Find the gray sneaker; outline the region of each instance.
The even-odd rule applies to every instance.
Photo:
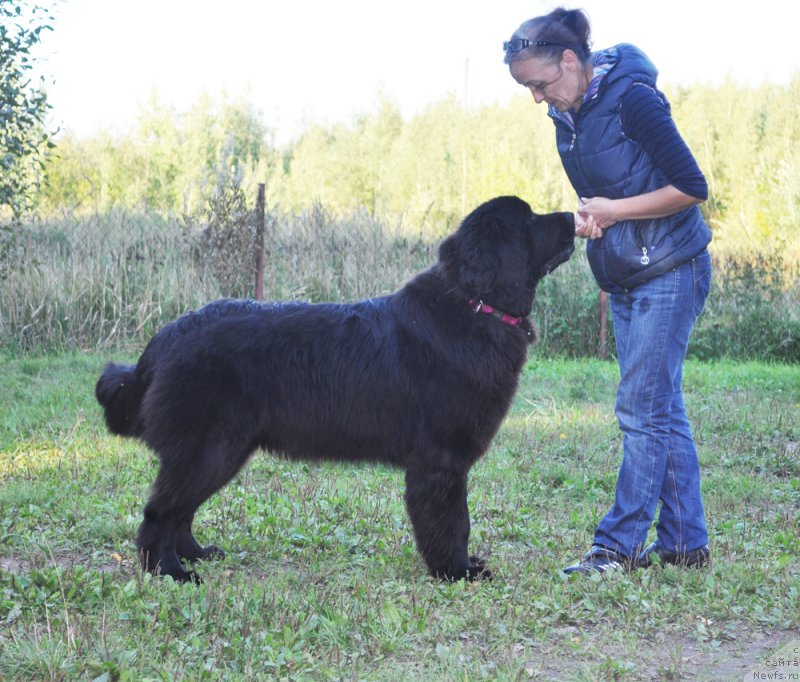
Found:
[[[655,542],[644,549],[636,561],[638,567],[647,568],[654,564],[653,555],[657,556],[659,563],[665,564],[678,565],[684,567],[690,567],[699,568],[706,564],[710,559],[710,548],[706,546],[690,551],[684,553],[680,553],[666,550],[657,546]]]
[[[585,575],[593,573],[603,573],[622,570],[630,570],[632,566],[630,560],[626,557],[613,550],[597,545],[593,545],[587,554],[579,561],[563,569],[563,572],[567,574],[579,573]]]

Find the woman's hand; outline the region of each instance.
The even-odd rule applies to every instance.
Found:
[[[577,237],[588,239],[593,239],[602,237],[602,230],[591,215],[583,215],[580,210],[575,217],[576,230],[575,233]]]
[[[611,199],[603,197],[581,198],[576,215],[576,236],[591,239],[602,237],[602,232],[621,220],[638,220],[655,219],[672,215],[693,205],[701,204],[703,200],[686,194],[670,184],[654,191],[636,196],[617,199]]]
[[[618,200],[615,200],[602,197],[595,197],[589,199],[581,198],[581,203],[578,212],[586,217],[590,215],[599,228],[603,230],[615,224],[619,219],[617,212],[617,206]]]
[[[587,199],[581,198],[579,207],[576,216],[576,236],[589,239],[602,238],[603,230],[615,224],[617,220],[613,213],[614,200],[601,197]]]

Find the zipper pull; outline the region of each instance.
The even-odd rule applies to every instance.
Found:
[[[573,132],[572,137],[571,143],[569,149],[569,151],[573,151],[576,139],[576,132]]]
[[[649,264],[650,260],[650,259],[647,253],[647,249],[646,247],[642,247],[643,256],[642,256],[640,260],[641,264],[645,266]]]

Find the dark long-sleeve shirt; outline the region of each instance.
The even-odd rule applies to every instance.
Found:
[[[704,200],[708,199],[708,188],[706,180],[695,159],[676,127],[667,103],[662,99],[658,92],[648,85],[636,84],[629,89],[621,99],[621,121],[623,130],[626,136],[640,143],[649,154],[653,162],[666,176],[672,185],[686,194]]]

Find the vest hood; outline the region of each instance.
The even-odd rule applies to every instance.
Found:
[[[615,59],[612,67],[608,72],[605,78],[609,83],[624,77],[640,82],[655,86],[658,72],[655,66],[645,54],[636,46],[629,44],[621,44],[598,53],[592,59],[601,64],[607,53],[611,52]]]

